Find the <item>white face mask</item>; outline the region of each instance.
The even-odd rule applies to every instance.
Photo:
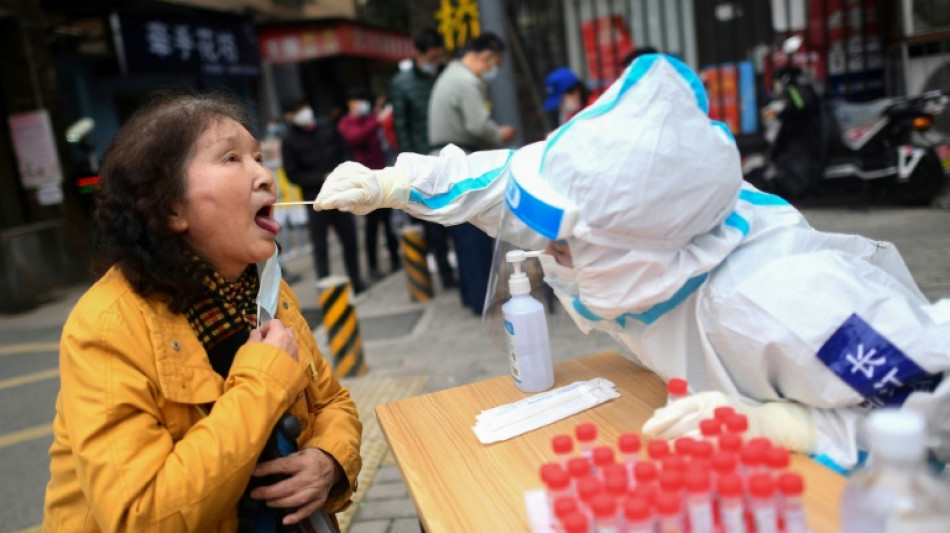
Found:
[[[617,333],[621,332],[623,328],[614,320],[594,320],[581,315],[575,304],[579,302],[579,285],[576,279],[576,274],[573,268],[560,265],[552,255],[542,254],[538,257],[545,275],[544,280],[553,289],[556,296],[569,315],[581,331],[586,334],[593,330],[598,330]]]
[[[576,113],[581,107],[580,98],[574,95],[565,95],[562,99],[560,105],[560,110],[562,117],[569,117]]]
[[[417,65],[420,71],[425,74],[430,75],[435,74],[436,70],[436,66],[432,64],[424,63],[418,63]]]
[[[300,127],[305,128],[312,126],[315,122],[313,110],[309,107],[305,107],[298,111],[293,117],[292,122],[296,125]]]
[[[259,327],[266,322],[275,318],[279,293],[281,278],[281,268],[278,259],[278,251],[275,246],[274,254],[265,263],[260,272],[259,279],[259,290],[257,298],[258,309],[257,312],[257,322]]]
[[[489,69],[483,73],[482,73],[481,77],[484,81],[489,82],[496,78],[499,70],[498,66],[494,65]]]
[[[369,114],[371,107],[370,102],[364,100],[358,102],[356,106],[356,113],[361,116]]]

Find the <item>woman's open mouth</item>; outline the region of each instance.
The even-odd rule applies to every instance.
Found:
[[[280,230],[280,224],[272,217],[274,209],[272,205],[266,205],[259,209],[255,215],[255,223],[261,228],[276,235]]]

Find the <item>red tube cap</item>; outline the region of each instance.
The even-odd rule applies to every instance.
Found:
[[[641,448],[641,439],[639,435],[634,433],[626,433],[619,436],[618,446],[622,454],[634,454],[639,452]]]
[[[566,434],[560,434],[562,435],[557,435],[552,438],[552,449],[557,454],[566,454],[572,452],[574,447],[572,438]]]
[[[685,379],[679,378],[673,378],[668,381],[667,387],[669,395],[683,396],[687,394],[688,390],[688,383]]]
[[[595,424],[591,423],[580,423],[575,428],[575,434],[578,441],[587,443],[596,440],[597,436],[597,428]]]

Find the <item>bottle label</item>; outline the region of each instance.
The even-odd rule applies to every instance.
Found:
[[[520,368],[517,355],[514,326],[510,321],[504,319],[504,323],[506,334],[506,346],[511,368],[511,375],[516,382],[521,383]]]

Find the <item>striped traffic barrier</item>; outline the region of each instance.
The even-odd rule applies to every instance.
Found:
[[[416,225],[408,225],[401,232],[403,262],[407,276],[409,290],[411,299],[417,302],[425,302],[431,300],[433,296],[433,285],[427,262],[427,249],[422,226]]]
[[[339,377],[349,377],[363,375],[368,369],[364,357],[362,338],[360,334],[356,312],[350,301],[351,285],[349,278],[342,276],[330,276],[317,282],[318,297],[322,312],[322,320],[327,337],[335,374]]]

